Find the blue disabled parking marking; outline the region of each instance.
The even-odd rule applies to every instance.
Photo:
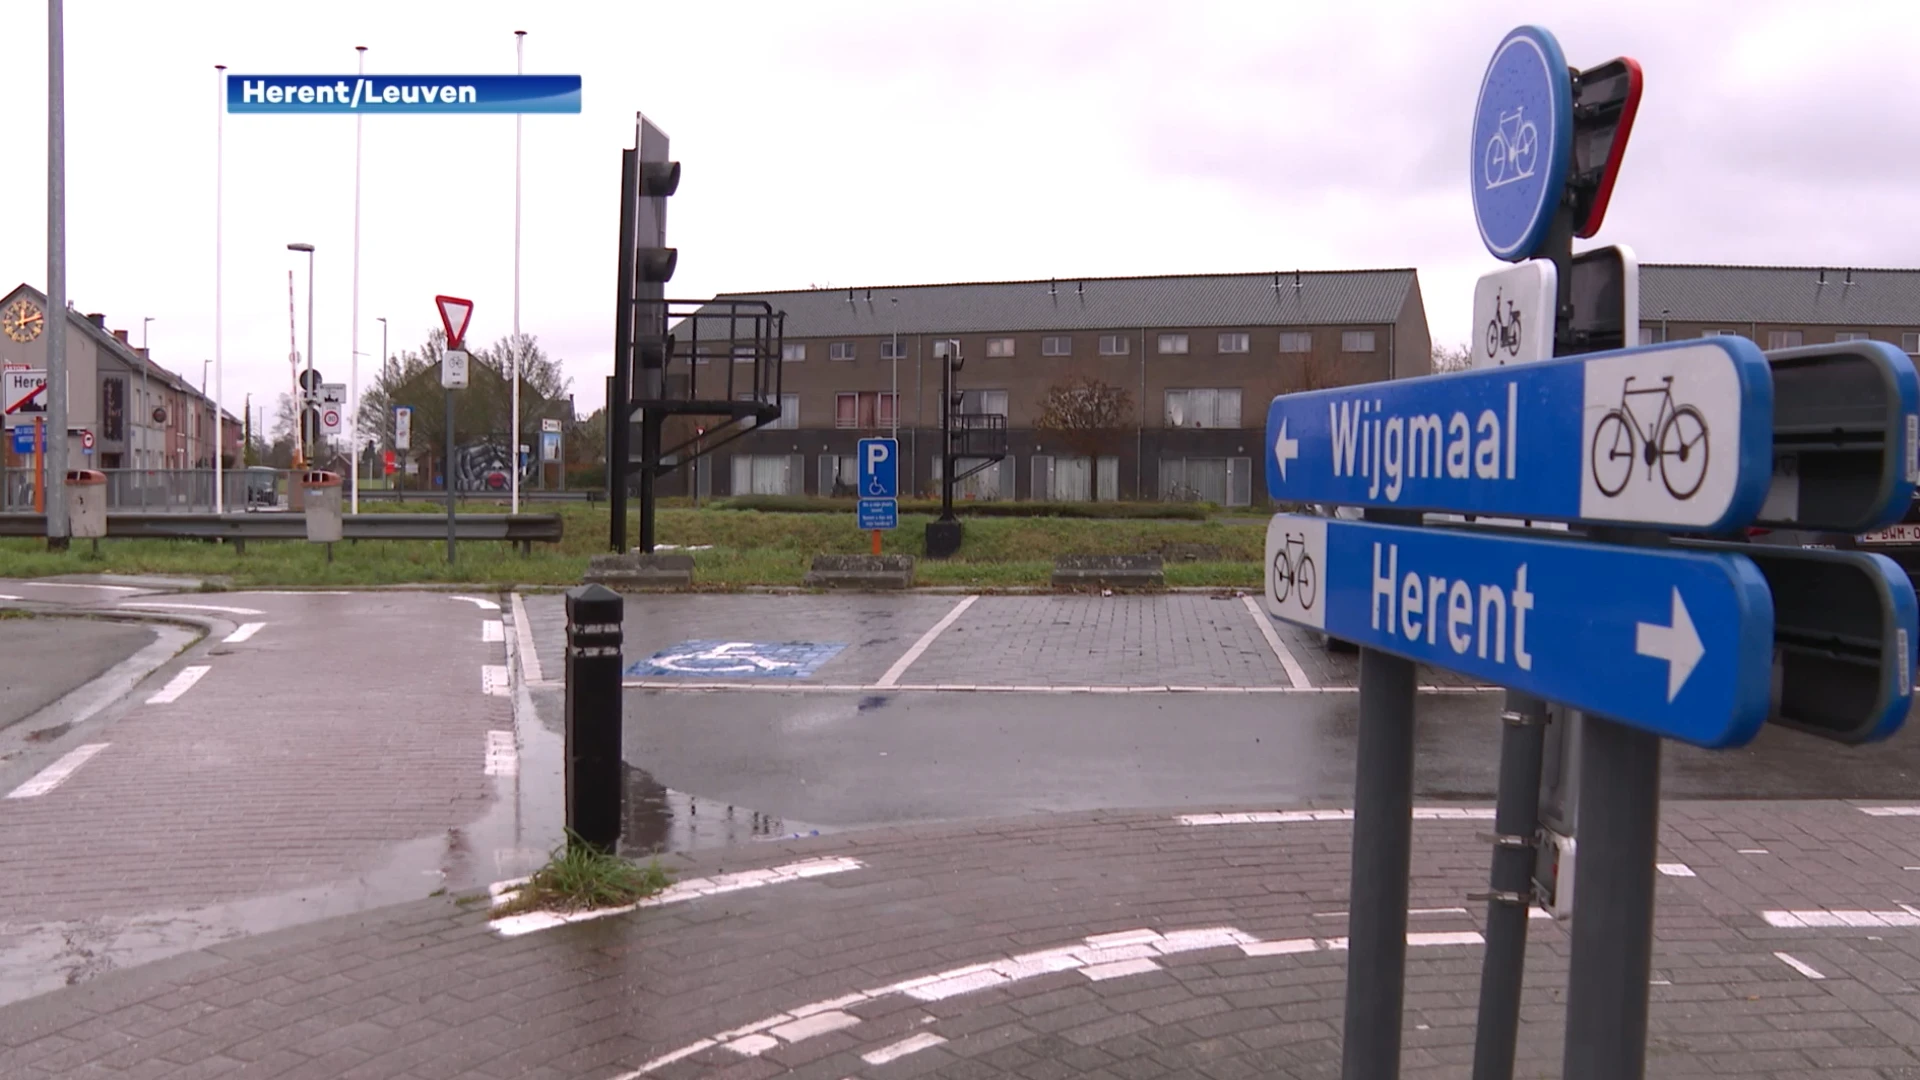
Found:
[[[632,665],[626,671],[627,677],[678,676],[724,676],[732,678],[806,678],[846,647],[844,643],[783,642],[779,643],[709,640],[681,642]]]

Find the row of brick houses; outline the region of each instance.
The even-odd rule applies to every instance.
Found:
[[[695,485],[700,494],[849,494],[856,440],[899,430],[903,490],[931,495],[939,488],[939,370],[933,343],[953,337],[963,342],[965,411],[1004,414],[1009,431],[1007,459],[962,483],[962,497],[978,499],[1201,499],[1232,507],[1265,503],[1262,444],[1266,405],[1277,393],[1430,373],[1432,346],[1415,269],[1050,280],[726,294],[723,299],[763,300],[785,314],[782,416],[669,480],[668,491]],[[1868,337],[1920,354],[1920,271],[1650,264],[1641,266],[1641,343],[1732,332],[1770,349]],[[1095,455],[1080,452],[1033,424],[1049,388],[1080,375],[1128,390],[1134,409],[1125,429],[1110,432]]]

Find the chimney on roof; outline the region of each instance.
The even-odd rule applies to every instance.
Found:
[[[143,360],[149,358],[149,351],[147,346],[142,346],[140,347],[135,347],[134,350]]]
[[[1276,296],[1281,287],[1279,272],[1274,272],[1271,287]]]
[[[873,299],[872,289],[868,288],[866,291],[866,298],[867,303],[871,304]]]
[[[1848,286],[1854,284],[1852,268],[1847,268],[1843,280],[1843,285]]]
[[[1296,291],[1301,289],[1303,285],[1300,272],[1297,268],[1294,274],[1294,279],[1293,286]]]
[[[90,313],[85,317],[97,327],[104,329],[104,313]]]
[[[1817,286],[1824,286],[1826,283],[1826,269],[1823,267],[1817,271]]]
[[[852,306],[857,305],[854,289],[849,288],[847,292],[847,302]]]
[[[1049,284],[1049,296],[1052,297],[1057,296],[1057,283],[1055,279],[1050,279]]]
[[[1084,298],[1085,290],[1085,285],[1084,281],[1078,282],[1077,291],[1077,295]]]
[[[112,333],[115,339],[122,344],[128,344],[128,331],[123,330],[113,330]]]

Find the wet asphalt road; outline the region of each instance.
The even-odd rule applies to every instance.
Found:
[[[17,617],[0,618],[0,730],[20,721],[95,678],[155,640],[157,632],[150,626],[127,622],[45,616],[26,618]]]
[[[626,697],[625,758],[669,789],[831,828],[1054,811],[1296,803],[1305,800],[1351,803],[1358,701],[1355,695],[900,693],[700,693],[628,690]],[[1907,729],[1879,746],[1848,748],[1770,727],[1745,749],[1709,751],[1668,743],[1663,761],[1663,792],[1671,798],[1801,799],[1810,798],[1912,799],[1920,795],[1920,736]],[[1417,728],[1416,796],[1489,802],[1495,791],[1501,695],[1422,695]]]

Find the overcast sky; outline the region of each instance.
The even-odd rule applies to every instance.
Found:
[[[669,295],[695,297],[740,290],[1058,277],[1416,266],[1436,341],[1465,341],[1473,279],[1498,265],[1479,243],[1466,193],[1470,111],[1488,55],[1512,25],[1543,22],[1579,68],[1628,54],[1644,64],[1647,90],[1601,242],[1631,244],[1642,260],[1896,266],[1920,263],[1911,157],[1920,145],[1920,5],[1620,0],[1564,12],[1542,3],[1067,2],[1063,0],[681,4],[442,2],[227,3],[72,0],[66,8],[68,295],[139,340],[144,315],[158,360],[193,377],[213,354],[216,74],[352,74],[359,44],[371,73],[512,73],[515,29],[527,29],[526,70],[584,76],[582,114],[525,117],[522,328],[565,362],[583,412],[599,403],[612,345],[619,150],[632,144],[636,109],[662,125],[685,172],[668,224],[681,261]],[[476,301],[472,337],[489,342],[512,326],[513,118],[425,116],[365,120],[359,333],[365,383],[387,315],[395,353],[438,325],[430,297],[443,291]],[[288,387],[288,270],[295,270],[304,350],[306,259],[284,250],[290,240],[317,245],[316,358],[328,380],[346,381],[350,353],[355,119],[344,116],[238,115],[225,118],[225,396],[231,411]],[[0,194],[10,214],[0,278],[45,286],[45,4],[11,0],[0,99],[10,103]]]

